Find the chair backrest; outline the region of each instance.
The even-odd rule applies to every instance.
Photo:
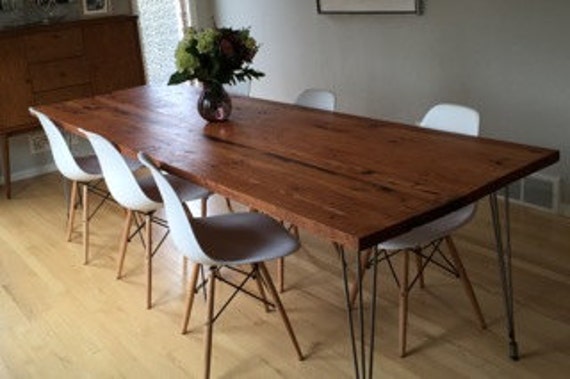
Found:
[[[169,182],[146,154],[139,152],[138,157],[139,161],[149,169],[156,183],[163,200],[164,210],[169,227],[170,234],[178,250],[189,257],[191,261],[208,265],[216,264],[216,262],[211,260],[203,251],[195,237],[189,217],[180,198]]]
[[[70,149],[63,135],[57,126],[46,115],[31,108],[29,108],[30,113],[36,117],[37,117],[48,139],[53,158],[56,166],[63,176],[70,180],[75,181],[85,182],[102,178],[101,173],[88,173],[79,166]]]
[[[463,134],[473,136],[479,136],[479,131],[480,117],[477,111],[468,107],[455,104],[443,103],[434,106],[429,110],[421,121],[420,126],[432,129]]]
[[[317,89],[305,89],[297,98],[294,104],[301,105],[307,107],[324,110],[331,111],[335,111],[336,102],[336,98],[333,92],[327,90]]]
[[[80,131],[87,137],[93,148],[98,159],[109,191],[117,202],[125,208],[142,212],[147,212],[155,210],[161,207],[161,203],[158,203],[148,197],[141,188],[134,174],[129,167],[125,159],[112,143],[100,135],[80,129]]]

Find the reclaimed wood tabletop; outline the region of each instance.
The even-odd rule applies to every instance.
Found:
[[[248,97],[233,97],[233,111],[228,122],[208,123],[197,114],[196,105],[199,91],[189,85],[175,86],[143,86],[103,95],[36,107],[63,128],[73,132],[80,128],[99,133],[116,144],[127,155],[135,157],[137,152],[145,151],[165,170],[198,183],[224,196],[231,198],[355,250],[362,250],[444,215],[498,190],[512,182],[556,162],[559,158],[559,151],[507,142],[442,132],[399,123],[319,110]]]

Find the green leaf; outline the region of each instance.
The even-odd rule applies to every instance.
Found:
[[[168,82],[168,85],[174,85],[182,83],[188,80],[189,80],[187,73],[185,71],[183,72],[176,72],[171,75]]]

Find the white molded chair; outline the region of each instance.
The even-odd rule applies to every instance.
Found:
[[[95,155],[91,155],[74,157],[63,135],[57,126],[45,115],[30,107],[28,112],[37,117],[47,137],[56,167],[65,178],[71,181],[71,192],[68,205],[67,236],[67,241],[71,241],[74,226],[76,206],[78,199],[78,188],[81,184],[82,190],[82,214],[83,236],[84,264],[88,264],[89,254],[89,221],[92,215],[89,214],[89,200],[88,193],[93,192],[106,198],[109,196],[96,186],[103,178],[100,166]]]
[[[408,315],[408,294],[415,282],[419,279],[420,287],[424,287],[423,273],[426,265],[433,263],[450,272],[461,280],[481,328],[486,329],[486,324],[479,305],[452,238],[451,234],[471,220],[476,210],[476,204],[472,204],[453,212],[434,221],[413,229],[407,233],[377,245],[381,254],[380,260],[387,260],[391,268],[390,256],[400,252],[404,254],[401,276],[398,282],[395,272],[391,269],[400,288],[399,350],[402,357],[406,354],[407,319]],[[435,106],[429,110],[420,123],[421,127],[473,136],[479,136],[479,115],[477,111],[464,106],[444,103]],[[410,283],[408,272],[410,251],[416,255],[417,275]],[[439,247],[445,240],[451,260],[447,259]],[[351,301],[354,303],[359,286],[356,282],[351,291]],[[364,269],[368,265],[371,253],[369,251],[362,263]],[[436,256],[442,256],[441,262],[436,260]],[[429,249],[429,253],[424,252]]]
[[[252,270],[248,277],[258,277],[269,291],[281,316],[299,359],[303,360],[303,356],[285,310],[264,262],[289,255],[298,249],[299,243],[278,222],[263,214],[254,212],[233,213],[194,219],[184,204],[165,177],[145,154],[139,153],[139,160],[150,169],[162,196],[167,220],[171,228],[173,240],[178,249],[194,263],[190,281],[182,332],[186,333],[191,312],[199,269],[202,265],[209,266],[207,298],[207,311],[205,349],[205,379],[210,375],[213,323],[215,319],[213,313],[214,306],[215,286],[218,276],[218,266],[229,265],[251,265]],[[260,284],[259,288],[263,298],[263,288]]]
[[[328,90],[311,88],[305,90],[299,94],[295,102],[296,105],[304,106],[305,107],[327,111],[334,111],[336,104],[336,98],[334,93]],[[284,259],[279,259],[277,263],[278,283],[279,292],[284,292],[284,284],[285,280],[284,275]],[[298,229],[296,225],[289,225],[289,229],[296,237],[298,240],[299,236]]]
[[[146,278],[147,286],[146,299],[147,309],[152,307],[152,259],[154,254],[152,236],[152,222],[165,226],[163,222],[154,216],[155,212],[163,207],[162,199],[151,175],[144,177],[135,176],[128,166],[125,159],[112,143],[100,135],[80,129],[87,137],[91,144],[99,161],[108,188],[115,200],[127,210],[125,221],[120,243],[119,253],[120,257],[117,278],[121,279],[129,236],[134,214],[139,214],[143,216],[144,236],[143,240],[145,249],[146,267]],[[210,194],[207,189],[177,177],[169,175],[169,180],[184,201],[202,200],[202,214],[206,215],[206,201]]]
[[[336,98],[333,92],[327,90],[310,88],[305,90],[299,94],[294,104],[311,108],[324,110],[331,111],[335,111],[336,102]]]

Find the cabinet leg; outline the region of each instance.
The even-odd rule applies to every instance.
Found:
[[[8,136],[3,133],[0,137],[0,145],[2,164],[2,171],[4,179],[5,193],[7,199],[11,199],[11,184],[10,165]]]

